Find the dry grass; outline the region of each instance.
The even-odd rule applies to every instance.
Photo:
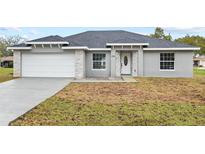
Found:
[[[72,83],[56,95],[44,102],[28,113],[11,123],[11,125],[205,125],[205,75],[196,75],[194,79],[154,78],[135,78],[140,82],[136,83]]]
[[[85,104],[91,102],[95,102],[107,104],[125,103],[138,103],[146,101],[151,101],[155,100],[155,101],[189,103],[205,103],[205,78],[187,79],[176,79],[154,78],[136,78],[140,83],[79,83],[73,83],[62,91],[57,94],[56,97],[69,100],[73,102]]]

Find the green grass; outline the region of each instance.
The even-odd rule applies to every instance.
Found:
[[[33,109],[29,112],[9,124],[11,125],[48,125],[91,126],[164,126],[168,125],[175,126],[186,126],[205,125],[205,76],[203,71],[196,71],[194,79],[180,78],[136,78],[139,82],[137,83],[72,83],[54,96],[48,99]]]
[[[205,69],[194,68],[194,74],[197,76],[205,76]]]
[[[13,75],[12,72],[13,74],[13,69],[11,68],[1,68],[0,66],[0,82],[2,82],[13,79]]]

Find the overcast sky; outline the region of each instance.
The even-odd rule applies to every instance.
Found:
[[[105,27],[107,28],[101,27],[103,28],[97,27],[1,27],[0,30],[0,37],[4,37],[14,35],[19,35],[29,40],[46,36],[53,35],[67,36],[70,35],[75,34],[89,30],[126,30],[132,32],[143,34],[149,34],[153,33],[155,28],[153,27],[123,27],[125,28],[119,27]],[[168,34],[170,33],[174,39],[180,37],[184,36],[187,34],[192,35],[196,35],[205,36],[205,27],[195,27],[191,28],[187,27],[177,27],[179,28],[169,27],[171,28],[165,27],[167,28],[162,28],[164,29],[166,34]]]

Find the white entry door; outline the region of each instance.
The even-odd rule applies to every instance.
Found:
[[[131,53],[129,52],[125,52],[121,53],[121,74],[131,74]]]

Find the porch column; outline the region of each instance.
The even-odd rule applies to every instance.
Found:
[[[120,55],[120,51],[116,51],[116,77],[120,77],[121,75],[121,68]]]
[[[138,51],[138,76],[142,76],[141,77],[143,76],[144,69],[143,62],[144,64],[143,59],[144,59],[143,56],[143,50],[141,45]]]
[[[83,50],[76,50],[75,53],[75,77],[76,79],[80,79],[85,78],[85,51]]]
[[[111,77],[114,78],[116,77],[116,51],[113,47],[111,50]]]
[[[133,51],[132,54],[132,76],[136,77],[138,75],[137,71],[138,73],[138,60],[137,51]]]

